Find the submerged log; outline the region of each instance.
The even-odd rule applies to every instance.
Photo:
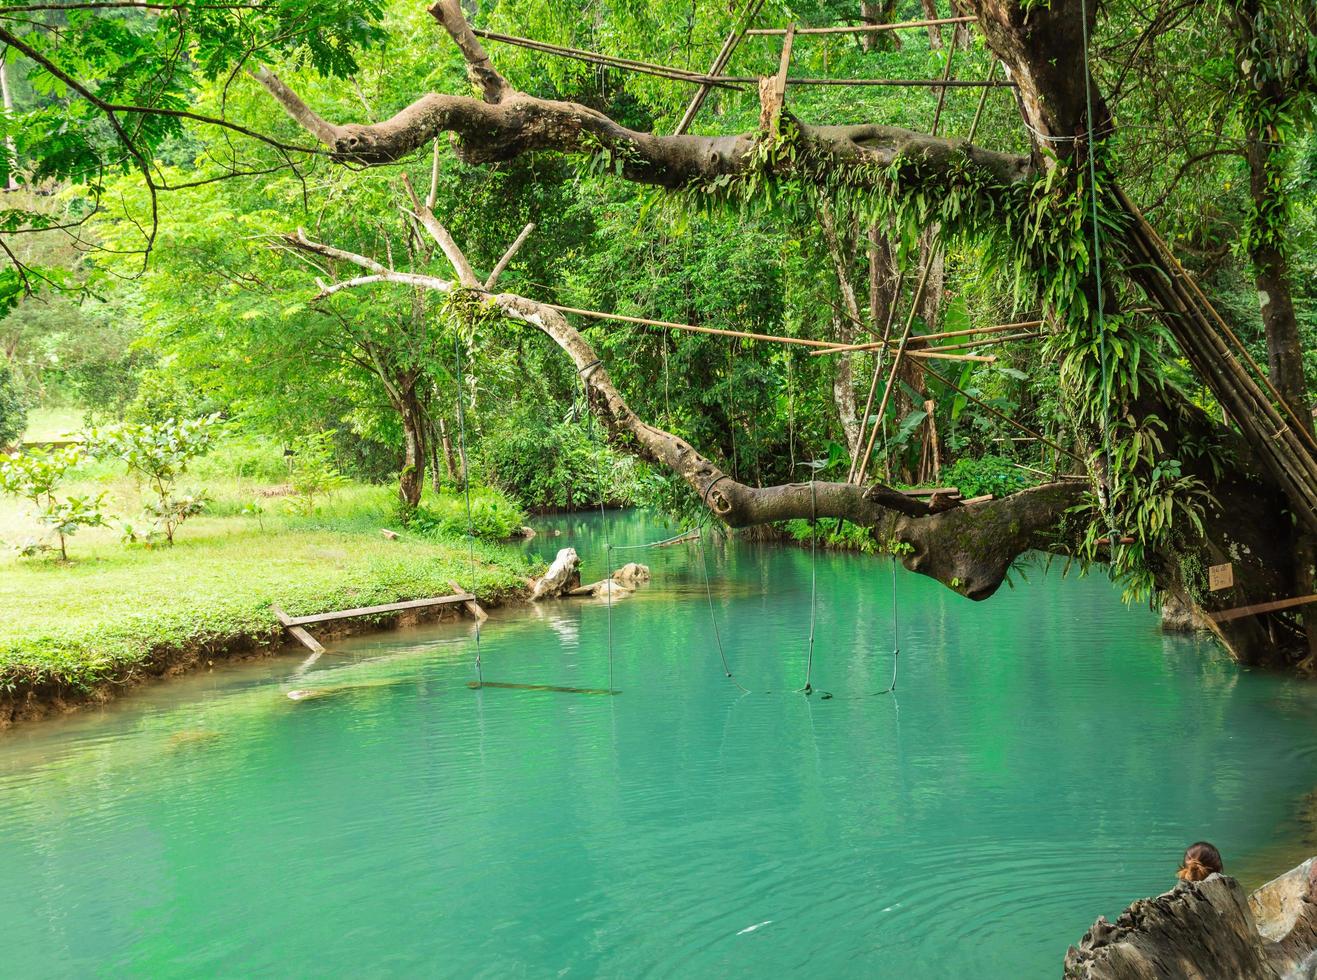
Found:
[[[1272,980],[1310,976],[1312,955],[1317,945],[1317,906],[1309,898],[1310,860],[1247,896],[1236,879],[1217,873],[1199,883],[1182,883],[1169,892],[1132,903],[1112,924],[1101,916],[1076,947],[1068,949],[1064,966],[1065,980],[1211,980],[1228,977],[1237,980]]]
[[[631,594],[637,588],[651,580],[651,572],[647,565],[631,562],[613,572],[611,591],[609,587],[609,580],[605,579],[572,589],[567,594],[574,597],[590,596],[602,597],[610,593],[613,598],[621,598]]]

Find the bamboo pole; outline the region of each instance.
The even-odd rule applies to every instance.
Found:
[[[1012,330],[1030,329],[1042,326],[1043,320],[1001,324],[988,327],[954,331],[940,332],[912,337],[916,340],[928,341],[970,336],[977,334],[994,334]],[[811,352],[811,356],[861,350],[874,350],[882,348],[886,342],[890,346],[890,340],[851,345],[834,345],[816,352]]]
[[[745,11],[740,28],[732,28],[707,73],[710,78],[720,75],[745,34],[750,23],[757,15],[764,0],[753,0]],[[694,120],[712,88],[711,83],[702,83],[699,89],[692,98],[674,131],[674,135],[683,135]]]
[[[939,359],[985,363],[992,363],[996,362],[996,357],[991,355],[984,355],[949,353],[944,353],[939,350],[907,349],[905,352],[906,356],[928,359]],[[897,354],[901,353],[898,348]]]
[[[816,347],[828,347],[833,342],[775,335],[700,326],[603,312],[548,303],[540,303],[540,305],[562,312],[599,319],[610,320],[682,331],[763,341],[792,345]]]
[[[716,77],[637,60],[619,57],[586,50],[557,45],[525,38],[472,28],[473,34],[484,39],[578,60],[695,84],[738,90],[740,86],[756,80],[752,79],[731,80],[725,77]]]
[[[797,28],[796,33],[818,35],[856,33],[873,33],[973,22],[978,18],[972,16],[955,17],[870,25],[827,27],[813,27]],[[786,34],[786,29],[774,28],[748,29],[745,35],[772,36],[780,36]]]
[[[885,346],[890,338],[892,328],[906,274],[904,263],[899,271],[879,349],[880,353],[876,355],[871,383],[861,420],[860,438],[857,443],[863,439],[865,427],[867,426],[877,388],[877,383],[884,360]],[[853,482],[855,470],[858,460],[853,458],[848,470],[847,483]]]
[[[941,246],[940,240],[930,251],[919,282],[912,299],[903,334],[892,365],[876,415],[864,457],[856,474],[856,483],[863,485],[877,432],[894,387],[896,376],[905,353],[916,313],[925,291],[931,270]]]
[[[874,79],[865,78],[853,79],[830,78],[788,78],[785,83],[789,86],[876,86],[950,88],[1016,88],[1018,83],[1004,79],[975,80],[971,79]],[[729,82],[746,84],[753,79],[727,76]]]
[[[874,444],[881,419],[899,363],[900,351],[898,351],[897,362],[893,364],[892,373],[889,377],[887,388],[884,393],[882,407],[874,421],[862,460],[857,473],[853,462],[851,471],[848,475],[848,482],[853,481],[862,485],[871,458]],[[936,256],[931,252],[922,274],[920,283],[911,305],[910,316],[904,334],[908,336],[913,318],[926,284],[929,272]],[[976,133],[989,90],[985,87],[980,95],[976,111],[966,138],[966,142],[972,142]],[[868,404],[871,404],[873,392],[871,388],[869,403],[867,403],[865,415],[862,419],[861,436],[869,417]],[[995,73],[996,63],[994,58],[984,79],[990,81]],[[875,368],[874,382],[883,361],[882,354],[880,353]],[[932,132],[935,136],[940,118],[939,112],[932,128]],[[885,346],[889,339],[887,331],[883,339],[882,346]],[[950,59],[944,77],[949,77]],[[923,368],[919,360],[912,362]],[[903,337],[902,350],[905,346],[905,337]]]
[[[1311,449],[1317,450],[1317,437],[1301,419],[1299,415],[1274,386],[1267,372],[1262,369],[1233,330],[1222,317],[1153,226],[1146,219],[1142,213],[1118,186],[1117,194],[1122,203],[1131,213],[1165,254],[1169,263],[1178,275],[1196,296],[1200,303],[1243,356],[1275,400],[1285,411]]]

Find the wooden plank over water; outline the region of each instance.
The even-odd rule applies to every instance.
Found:
[[[280,622],[291,635],[314,654],[318,655],[324,652],[323,646],[304,629],[297,625],[295,620],[290,617],[276,604],[272,604],[272,608],[277,618]]]
[[[399,602],[369,607],[362,607],[313,615],[287,618],[283,625],[293,627],[357,617],[384,614],[442,605],[471,602],[475,600],[475,596],[468,593]]]
[[[470,601],[463,602],[464,607],[468,613],[481,622],[488,618],[488,614],[484,610],[473,597]],[[450,579],[449,584],[458,594],[465,594],[465,590],[460,585],[457,581]]]
[[[470,681],[467,685],[470,689],[493,688],[545,692],[614,696],[621,694],[619,690],[585,688],[531,684],[485,681]]]
[[[1226,622],[1245,617],[1311,603],[1317,603],[1317,594],[1278,600],[1246,606],[1209,614],[1211,620],[1218,623]]]

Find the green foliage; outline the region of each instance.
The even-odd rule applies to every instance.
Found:
[[[317,498],[329,494],[345,484],[346,479],[337,467],[333,442],[334,432],[319,432],[307,434],[295,440],[292,447],[293,454],[290,480],[295,495],[287,500],[294,511],[305,516],[314,512]]]
[[[38,511],[38,521],[56,536],[61,559],[68,560],[66,538],[81,528],[105,525],[105,518],[101,511],[105,495],[71,495],[61,500],[56,494],[68,471],[84,458],[84,451],[79,446],[67,446],[50,450],[37,449],[0,455],[0,493],[19,497],[27,501]],[[36,539],[19,547],[23,555],[33,555],[48,548],[43,542]]]
[[[527,519],[523,510],[496,488],[471,486],[470,505],[470,530],[473,537],[489,540],[505,540],[519,535]],[[452,540],[467,537],[468,521],[465,496],[461,491],[427,496],[407,525],[411,531],[440,539]]]
[[[487,480],[506,492],[526,508],[535,511],[572,510],[598,506],[601,500],[611,506],[627,505],[636,501],[635,463],[603,445],[600,423],[574,419],[554,422],[527,411],[508,420],[481,441],[481,457]]]
[[[124,411],[124,417],[129,421],[146,424],[158,424],[173,419],[192,419],[217,414],[218,410],[214,400],[206,395],[195,379],[171,366],[145,370],[138,378],[135,395]]]
[[[0,359],[0,450],[12,444],[22,435],[27,423],[27,407],[18,387],[17,381],[11,368],[7,361]]]
[[[207,499],[203,492],[179,494],[175,486],[192,460],[205,454],[213,444],[219,419],[215,415],[187,420],[167,419],[157,423],[128,423],[88,430],[88,437],[97,456],[116,458],[126,463],[129,471],[147,484],[155,497],[143,506],[151,527],[145,536],[148,541],[161,534],[169,545],[173,545],[175,532],[180,525],[203,510]],[[130,529],[125,535],[130,540],[137,540],[141,535]]]
[[[947,486],[957,487],[965,499],[992,493],[993,497],[1003,497],[1027,487],[1037,481],[1029,478],[1028,474],[1009,460],[997,455],[988,454],[978,458],[962,457],[943,469],[941,482]]]
[[[866,554],[876,554],[880,549],[871,529],[847,521],[823,520],[813,523],[802,518],[785,522],[784,527],[792,539],[801,543],[808,543],[813,539],[824,547],[840,550],[856,551]]]

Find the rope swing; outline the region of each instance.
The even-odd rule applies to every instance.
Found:
[[[454,353],[457,406],[457,416],[459,427],[459,447],[462,470],[466,514],[469,566],[469,587],[475,588],[474,535],[470,491],[470,471],[467,454],[463,391],[464,385],[459,332],[455,325],[454,332]],[[477,687],[484,686],[481,645],[481,625],[478,617],[475,626],[475,667],[477,675]]]
[[[587,425],[590,437],[600,451],[598,498],[606,564],[605,589],[607,616],[608,690],[614,690],[614,639],[612,602],[613,580],[613,570],[611,558],[612,547],[608,535],[608,524],[605,510],[606,474],[604,455],[606,446],[601,436],[596,437],[593,414],[589,408],[588,381],[593,370],[601,365],[601,360],[597,358],[578,371],[581,382],[583,408],[587,416]]]

